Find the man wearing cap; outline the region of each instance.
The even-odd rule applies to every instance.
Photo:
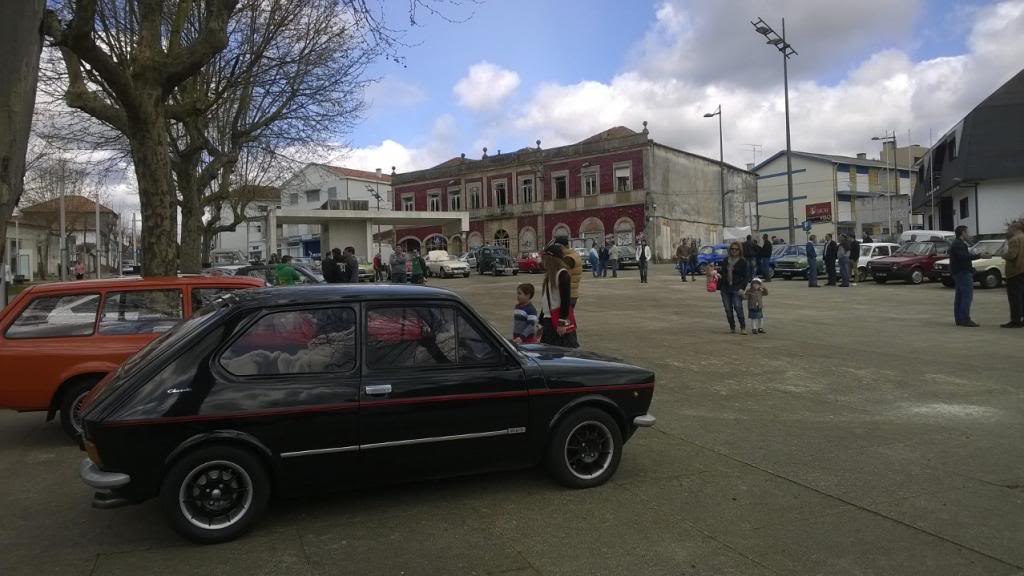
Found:
[[[575,309],[578,299],[580,280],[582,276],[582,257],[576,250],[569,248],[569,242],[568,238],[563,236],[555,239],[555,242],[563,247],[563,258],[571,274],[571,305]]]

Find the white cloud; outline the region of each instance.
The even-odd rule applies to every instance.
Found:
[[[714,50],[702,50],[680,60],[680,46],[691,45],[693,38],[709,36],[706,24],[685,13],[681,2],[665,2],[658,11],[658,20],[640,49],[655,65],[640,62],[606,82],[584,81],[573,84],[547,84],[539,86],[522,109],[491,127],[494,132],[515,133],[523,143],[542,138],[546,147],[577,141],[614,125],[624,125],[639,131],[643,120],[649,120],[652,139],[712,157],[718,156],[718,123],[702,116],[722,104],[726,160],[741,165],[751,161],[751,152],[743,150],[746,143],[762,144],[766,156],[785,147],[783,90],[776,52],[768,82],[749,82],[724,67],[719,78],[704,79],[710,72],[700,60],[709,59],[722,67],[723,57]],[[867,152],[876,156],[879,146],[869,138],[895,128],[901,145],[906,143],[909,129],[914,143],[927,144],[930,127],[938,137],[1020,69],[1024,52],[1024,0],[1014,0],[988,6],[975,12],[966,54],[915,62],[899,48],[876,51],[832,83],[789,78],[793,149],[844,154]],[[857,33],[837,34],[837,43],[850,46],[862,41]],[[751,53],[735,57],[734,68],[747,69]],[[805,51],[793,61],[804,67]],[[829,44],[827,35],[820,31],[821,43]],[[747,22],[743,34],[754,35]],[[864,10],[869,15],[885,11]],[[660,44],[650,38],[660,35]],[[811,43],[811,53],[819,46]]]
[[[372,114],[390,108],[404,108],[413,106],[427,100],[427,94],[421,86],[392,77],[386,77],[367,86],[363,94],[370,106],[369,110]]]
[[[516,89],[520,83],[520,76],[515,72],[484,61],[469,67],[468,74],[455,84],[453,91],[461,105],[475,111],[496,110]]]
[[[424,141],[412,146],[408,146],[390,139],[385,140],[379,144],[351,149],[340,158],[336,159],[331,163],[341,164],[349,168],[372,171],[379,167],[386,173],[390,173],[392,165],[399,172],[404,172],[428,168],[451,158],[458,134],[458,128],[454,117],[447,113],[435,120],[431,133]]]

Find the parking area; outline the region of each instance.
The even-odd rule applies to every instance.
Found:
[[[730,335],[718,295],[705,292],[703,281],[682,284],[669,265],[653,267],[650,284],[640,285],[635,269],[614,280],[584,277],[577,311],[583,347],[655,369],[658,379],[652,411],[659,419],[656,428],[639,431],[627,446],[618,474],[605,487],[568,492],[538,470],[427,482],[273,503],[271,515],[250,534],[230,544],[203,547],[184,542],[164,525],[156,502],[109,511],[90,509],[90,490],[78,481],[77,466],[83,456],[55,423],[44,424],[42,415],[0,411],[0,505],[5,517],[0,525],[1,575],[272,574],[500,574],[504,575],[607,574],[969,574],[1024,574],[1024,330],[999,329],[1007,314],[1004,290],[976,290],[973,316],[982,329],[954,328],[951,291],[937,284],[807,288],[800,280],[770,282],[765,307],[767,335]],[[502,332],[510,331],[517,282],[532,281],[540,289],[542,276],[473,277],[429,282],[457,290]]]

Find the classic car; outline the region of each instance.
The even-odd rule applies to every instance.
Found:
[[[134,353],[201,307],[215,295],[227,291],[265,286],[262,280],[251,278],[183,276],[167,278],[119,278],[44,284],[28,287],[0,312],[0,364],[4,367],[0,383],[0,407],[23,411],[46,411],[48,422],[59,412],[61,425],[69,436],[76,438],[81,432],[80,410],[82,402],[92,387]]]
[[[707,269],[710,265],[717,265],[727,259],[729,244],[717,244],[715,245],[706,245],[700,248],[698,254],[698,273],[705,274]]]
[[[894,243],[862,243],[860,246],[860,255],[857,265],[857,270],[851,270],[852,279],[856,282],[861,282],[870,277],[870,271],[868,267],[868,263],[874,260],[892,255],[899,249],[899,245]],[[837,262],[837,274],[839,269]]]
[[[272,286],[277,285],[276,264],[257,264],[243,267],[235,271],[235,276],[246,276],[265,279],[266,285]],[[318,270],[314,270],[302,265],[298,265],[292,264],[292,267],[299,273],[300,277],[299,284],[317,284],[324,283],[324,277]]]
[[[372,262],[364,258],[358,258],[358,276],[359,282],[375,282],[375,277]]]
[[[617,470],[625,443],[639,427],[652,426],[656,420],[648,412],[654,392],[654,372],[588,352],[537,345],[516,346],[501,336],[455,293],[435,288],[404,286],[362,287],[350,284],[256,290],[224,297],[135,356],[88,398],[84,414],[84,458],[78,471],[84,483],[96,489],[94,507],[110,508],[158,497],[168,522],[183,536],[205,544],[230,540],[254,525],[266,511],[270,494],[303,494],[317,490],[528,467],[543,462],[556,480],[571,488],[589,488],[606,482]]]
[[[913,242],[902,245],[894,255],[873,260],[868,263],[868,269],[875,282],[883,284],[892,279],[902,280],[915,284],[921,284],[932,271],[934,263],[948,256],[949,243],[943,241]]]
[[[476,269],[480,275],[490,273],[496,276],[507,274],[517,275],[519,271],[517,264],[505,247],[486,245],[475,250]]]
[[[979,283],[982,288],[994,289],[1001,287],[1005,271],[1005,261],[1002,255],[1006,252],[1007,240],[982,240],[973,245],[970,250],[972,255],[972,266],[974,270],[974,281]],[[933,281],[940,280],[945,287],[954,287],[954,282],[950,271],[949,258],[936,261],[929,277]]]
[[[468,264],[444,250],[433,250],[428,253],[425,259],[427,266],[427,275],[429,276],[445,278],[459,276],[470,277],[470,268]]]
[[[617,251],[619,258],[618,265],[620,269],[625,269],[629,267],[638,267],[638,262],[636,256],[636,247],[629,245],[619,245],[612,248]]]
[[[522,252],[517,261],[518,269],[522,272],[531,273],[542,273],[544,269],[542,258],[539,252]]]
[[[806,249],[806,244],[788,245],[782,255],[776,260],[773,275],[789,280],[795,277],[808,278],[809,268]],[[817,255],[816,264],[817,273],[820,278],[827,273],[823,257],[824,245],[816,245],[815,250]]]

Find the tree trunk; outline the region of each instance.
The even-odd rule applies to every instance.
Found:
[[[139,100],[146,100],[140,107],[144,111],[134,118],[128,135],[139,191],[141,219],[142,276],[146,277],[161,276],[174,276],[178,273],[177,212],[176,194],[171,176],[171,166],[168,151],[169,144],[160,90],[156,88]]]
[[[27,149],[33,113],[42,41],[41,25],[45,6],[45,0],[0,1],[0,78],[2,82],[0,89],[0,231],[2,263],[8,263],[6,234],[7,224],[22,194]],[[3,286],[3,267],[0,263],[0,307],[6,304],[6,292]]]
[[[181,259],[181,271],[185,273],[199,273],[209,255],[202,245],[204,235],[203,210],[202,203],[195,193],[182,193],[182,212],[181,239],[180,255]],[[181,189],[186,190],[187,186]]]

